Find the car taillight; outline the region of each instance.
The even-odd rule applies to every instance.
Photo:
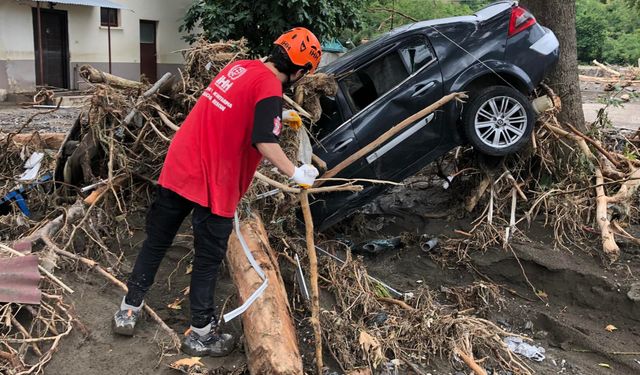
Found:
[[[525,9],[519,6],[517,6],[512,8],[512,12],[509,27],[508,36],[511,37],[528,28],[535,24],[536,20],[534,16],[529,12]]]

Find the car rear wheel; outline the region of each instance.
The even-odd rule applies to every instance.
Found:
[[[527,97],[515,89],[505,86],[492,86],[478,91],[473,97],[463,113],[463,128],[469,142],[477,150],[487,155],[502,156],[517,152],[528,142],[535,123],[535,113]]]

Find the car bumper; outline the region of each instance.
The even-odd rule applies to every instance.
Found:
[[[530,49],[544,56],[555,55],[556,57],[559,53],[559,42],[554,33],[550,30],[546,28],[546,33],[536,42],[530,46]]]

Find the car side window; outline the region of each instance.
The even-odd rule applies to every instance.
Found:
[[[435,58],[429,46],[423,38],[417,38],[401,49],[400,50],[400,54],[405,65],[409,71],[413,74]]]
[[[322,113],[320,119],[312,126],[310,130],[315,137],[320,140],[337,128],[345,121],[338,107],[336,96],[328,97],[330,96],[320,96],[320,102]]]
[[[402,44],[396,49],[348,75],[338,81],[345,91],[354,113],[359,112],[378,98],[382,96],[434,58],[430,48],[424,38],[416,37]]]

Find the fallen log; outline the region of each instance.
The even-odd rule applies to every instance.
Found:
[[[268,280],[268,285],[261,296],[250,306],[242,316],[248,367],[251,374],[303,374],[303,367],[287,296],[280,273],[276,256],[269,244],[266,230],[260,218],[255,215],[241,224],[241,233],[256,261],[263,269]],[[263,282],[262,278],[254,270],[247,258],[235,231],[230,237],[227,255],[227,261],[232,278],[238,290],[240,303],[244,303]]]
[[[616,77],[620,77],[621,75],[621,73],[611,68],[610,68],[594,59],[592,62],[593,64]]]
[[[79,75],[86,80],[91,83],[100,83],[107,84],[111,86],[122,88],[134,88],[136,89],[141,88],[145,85],[139,81],[134,81],[119,77],[99,70],[89,65],[82,65],[79,70]]]
[[[622,85],[628,85],[633,84],[640,83],[640,80],[629,80],[618,78],[606,78],[589,76],[583,75],[579,75],[579,80],[582,81],[587,82],[610,83],[619,83]]]

